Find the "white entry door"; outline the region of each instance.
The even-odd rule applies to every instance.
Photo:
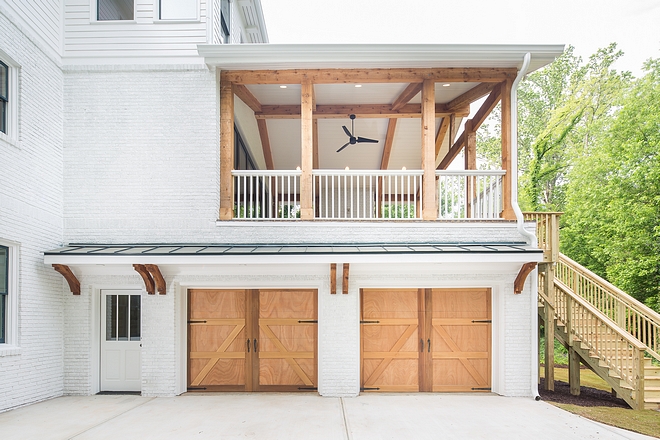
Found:
[[[140,291],[112,290],[101,290],[101,391],[141,391],[141,298]]]

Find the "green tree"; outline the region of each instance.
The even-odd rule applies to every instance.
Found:
[[[585,132],[588,137],[582,154],[576,155],[574,165],[568,174],[567,196],[562,233],[562,251],[632,295],[660,311],[660,60],[656,59],[645,63],[646,76],[632,82],[632,88],[623,87],[623,96],[617,107],[605,101],[592,123],[599,128]]]

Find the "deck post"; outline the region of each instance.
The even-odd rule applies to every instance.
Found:
[[[435,220],[438,216],[435,173],[435,84],[432,79],[424,79],[422,87],[422,113],[421,117],[422,133],[422,168],[424,172],[423,180],[422,211],[422,216],[423,220]]]
[[[466,137],[466,144],[464,148],[464,165],[466,170],[477,170],[476,143],[476,132],[473,127],[472,120],[468,120],[465,125]],[[476,178],[473,176],[466,176],[466,212],[467,218],[472,218],[474,214],[473,202],[475,199],[477,192]]]
[[[570,393],[575,396],[580,396],[580,358],[578,354],[571,345],[568,350],[569,354],[569,381]]]
[[[555,312],[553,299],[554,269],[552,263],[548,264],[539,264],[543,275],[543,293],[545,297],[544,319],[545,353],[545,390],[554,391],[554,350],[555,328]]]
[[[301,84],[301,169],[302,173],[300,179],[300,194],[301,220],[310,220],[314,218],[313,199],[313,175],[312,173],[314,161],[314,139],[313,116],[313,85],[310,79],[304,79]]]
[[[514,177],[511,173],[512,171],[512,136],[518,135],[512,132],[512,104],[511,100],[512,80],[507,80],[502,83],[501,106],[501,147],[502,169],[506,171],[502,181],[502,209],[501,218],[508,220],[515,220],[515,214],[512,205],[512,181]]]
[[[225,72],[222,72],[220,82],[220,203],[219,220],[231,220],[233,217],[233,183],[232,170],[234,166],[234,97],[233,84],[225,78]]]

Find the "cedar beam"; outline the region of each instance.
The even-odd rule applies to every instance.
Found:
[[[280,70],[244,70],[226,71],[227,79],[231,82],[238,84],[298,84],[305,80],[309,80],[315,84],[354,83],[408,83],[421,82],[428,79],[437,82],[501,82],[505,80],[514,80],[517,74],[517,68],[394,68],[390,69],[382,68],[375,69],[302,69]]]
[[[262,107],[259,101],[250,91],[245,85],[239,84],[234,84],[234,91],[235,95],[239,97],[251,110],[255,112],[260,112]]]
[[[161,295],[166,295],[166,284],[164,279],[158,266],[153,264],[146,264],[145,267],[147,269],[155,283],[156,289]]]
[[[302,173],[300,179],[300,191],[301,219],[306,220],[310,220],[314,218],[312,185],[313,181],[312,172],[313,168],[313,83],[308,80],[303,80],[301,86],[301,167]]]
[[[511,175],[512,167],[512,158],[511,151],[513,134],[511,130],[512,116],[512,104],[511,99],[512,81],[507,81],[502,85],[501,104],[501,150],[502,170],[507,171],[502,180],[502,200],[503,210],[501,214],[502,218],[508,220],[515,220],[515,213],[512,206],[512,182],[513,176]]]
[[[449,110],[453,110],[461,108],[474,102],[491,92],[491,90],[495,87],[495,83],[481,83],[446,104]]]
[[[494,87],[490,94],[476,113],[472,119],[472,125],[474,131],[478,130],[485,120],[493,110],[497,104],[500,100],[501,94],[501,88],[499,85]]]
[[[52,266],[54,270],[61,274],[66,280],[73,295],[80,295],[81,290],[80,287],[80,282],[72,271],[67,265],[57,264],[53,264]]]
[[[437,168],[439,170],[443,170],[447,168],[458,155],[465,144],[466,140],[465,131],[459,137],[456,141],[449,149],[449,150],[440,163]]]
[[[388,169],[394,137],[395,131],[396,129],[397,119],[389,119],[384,145],[381,161],[380,170],[386,170]]]
[[[536,261],[523,264],[514,282],[514,294],[518,294],[522,293],[527,276],[532,272],[537,265]]]
[[[428,79],[423,81],[422,94],[422,113],[421,124],[422,150],[421,154],[422,160],[422,168],[424,172],[422,184],[423,188],[422,213],[423,220],[436,220],[438,215],[436,193],[435,164],[435,114],[434,110],[435,106],[435,84],[433,80]]]
[[[391,109],[394,110],[398,110],[408,103],[411,99],[421,91],[422,87],[422,83],[421,82],[417,83],[413,83],[409,84],[406,88],[396,99],[392,104]]]
[[[267,127],[267,122],[263,119],[258,119],[256,120],[262,147],[262,148],[267,170],[274,170],[274,165]]]
[[[154,285],[154,281],[151,275],[145,266],[141,264],[133,264],[133,267],[135,270],[142,278],[145,284],[145,288],[148,294],[152,295],[155,294]]]
[[[227,78],[227,72],[222,72],[221,76],[220,93],[220,209],[219,216],[220,220],[229,220],[233,218],[233,177],[231,173],[234,165],[234,98],[233,85]]]
[[[443,143],[448,131],[449,127],[449,123],[450,119],[446,116],[442,118],[441,123],[436,136],[435,145],[435,152],[436,162],[438,157]]]
[[[336,287],[337,289],[336,282],[336,274],[337,264],[335,263],[331,263],[330,266],[330,293],[332,294],[336,294]]]
[[[407,104],[397,110],[393,110],[389,104],[356,104],[354,105],[317,105],[313,115],[313,119],[342,119],[347,118],[352,114],[359,118],[421,118],[421,104]],[[301,109],[300,105],[262,105],[262,112],[255,112],[255,118],[260,119],[300,119]],[[449,114],[446,104],[436,104],[435,113],[438,118]],[[455,114],[462,117],[468,116],[470,112],[469,105],[456,109]]]
[[[349,263],[344,263],[343,266],[343,272],[342,289],[342,293],[344,294],[348,294],[349,292]]]

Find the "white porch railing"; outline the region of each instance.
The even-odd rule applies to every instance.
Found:
[[[301,171],[295,170],[281,170],[256,171],[252,170],[246,171],[233,170],[232,175],[234,179],[234,218],[244,220],[280,219],[285,220],[300,218],[300,196],[299,192]]]
[[[313,188],[315,196],[315,206],[316,218],[323,219],[384,220],[401,220],[421,218],[422,208],[422,182],[423,170],[379,170],[375,171],[359,170],[313,170]]]
[[[438,219],[492,219],[499,218],[502,207],[502,178],[507,171],[501,170],[466,170],[456,171],[436,170],[438,205]]]

